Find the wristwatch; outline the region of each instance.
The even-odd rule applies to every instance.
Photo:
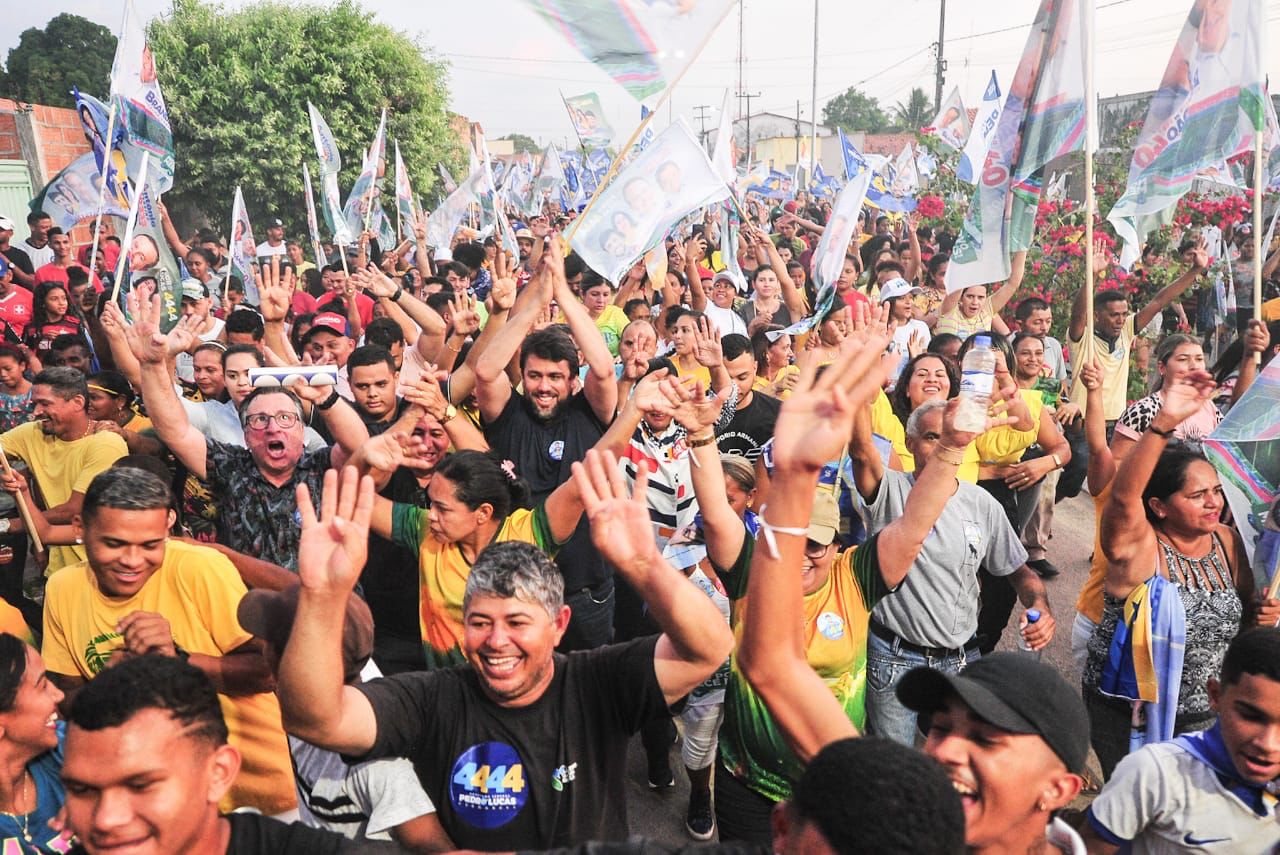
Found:
[[[446,406],[446,407],[442,417],[438,418],[437,421],[443,426],[455,417],[458,413],[456,406],[451,403]]]
[[[402,287],[398,287],[392,295],[388,299],[393,302],[399,302],[404,293],[404,289]]]

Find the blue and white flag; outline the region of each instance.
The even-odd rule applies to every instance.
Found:
[[[866,161],[862,154],[846,136],[842,128],[837,128],[837,132],[844,164],[846,181],[859,172],[862,167],[866,165]]]
[[[971,184],[976,184],[979,171],[994,138],[1003,108],[1005,96],[998,83],[996,72],[992,70],[990,79],[985,90],[967,141],[964,145],[956,172],[957,178]]]

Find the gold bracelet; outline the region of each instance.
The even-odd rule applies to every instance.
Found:
[[[457,353],[461,352],[462,347],[454,348],[446,342],[446,346],[449,351]]]
[[[715,442],[716,438],[714,431],[708,433],[705,437],[695,438],[691,436],[686,438],[686,444],[688,448],[693,449],[704,447]]]
[[[935,447],[940,450],[957,454],[963,455],[965,450],[964,448],[955,448],[947,445],[939,440]]]
[[[957,466],[963,465],[964,462],[963,453],[958,453],[953,449],[946,449],[939,447],[935,449],[932,457],[944,463]]]

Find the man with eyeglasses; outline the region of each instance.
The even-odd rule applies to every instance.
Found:
[[[238,412],[244,432],[244,448],[209,437],[193,426],[175,391],[167,359],[191,346],[193,334],[179,325],[166,336],[159,333],[159,298],[149,306],[130,295],[130,310],[135,320],[125,331],[129,347],[140,364],[142,392],[158,436],[193,475],[205,481],[219,501],[219,542],[234,550],[296,572],[300,527],[295,498],[297,484],[306,484],[318,497],[325,471],[331,465],[340,466],[369,438],[368,431],[356,411],[330,386],[313,387],[304,383],[288,388],[269,386],[255,388],[240,402]],[[302,399],[309,401],[324,419],[336,446],[306,451]]]

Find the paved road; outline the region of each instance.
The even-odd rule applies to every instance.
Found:
[[[1087,578],[1089,558],[1093,548],[1094,520],[1092,499],[1083,495],[1057,505],[1054,524],[1055,535],[1051,545],[1050,559],[1063,571],[1060,576],[1048,582],[1049,597],[1057,625],[1054,639],[1043,655],[1043,661],[1054,666],[1073,685],[1078,684],[1080,675],[1070,658],[1070,631],[1076,596]],[[628,753],[628,813],[632,833],[672,843],[689,842],[683,825],[688,796],[687,782],[681,772],[676,771],[676,788],[656,794],[647,787],[644,753],[637,737],[631,743]],[[1012,649],[1014,644],[1011,633],[1006,630],[1000,649]],[[674,746],[671,757],[672,769],[680,770],[679,749]],[[1020,617],[1021,609],[1018,605],[1010,618],[1012,627]]]

